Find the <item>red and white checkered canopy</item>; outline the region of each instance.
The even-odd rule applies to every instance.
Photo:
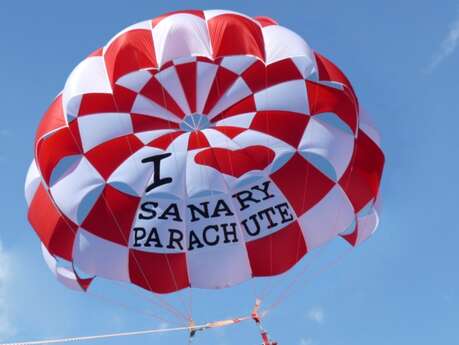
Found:
[[[41,121],[35,140],[35,158],[29,170],[25,186],[30,222],[41,240],[46,261],[59,279],[70,287],[86,289],[94,276],[129,282],[158,293],[168,293],[188,287],[213,288],[228,287],[254,277],[278,275],[290,269],[309,251],[340,235],[354,246],[372,234],[378,223],[376,204],[384,160],[377,133],[360,107],[350,82],[332,62],[311,49],[301,37],[267,17],[251,18],[243,14],[220,10],[174,12],[128,27],[81,62],[71,73],[62,92],[53,102]],[[60,267],[61,260],[73,264]]]

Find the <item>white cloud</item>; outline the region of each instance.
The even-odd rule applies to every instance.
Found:
[[[307,312],[307,318],[312,321],[317,322],[315,323],[322,324],[324,321],[325,315],[324,311],[322,307],[317,306],[312,308]]]
[[[4,251],[1,241],[0,242],[0,339],[4,339],[14,335],[16,331],[11,321],[10,316],[10,307],[8,301],[8,295],[6,287],[7,282],[10,278],[11,274],[11,259],[8,253]]]
[[[427,72],[432,72],[434,69],[454,52],[458,46],[459,42],[459,13],[455,20],[450,24],[448,33],[447,34],[441,43],[440,48],[434,55],[431,63],[427,69]]]
[[[301,345],[318,345],[317,341],[316,343],[312,338],[302,338],[301,337],[299,345],[300,344]]]

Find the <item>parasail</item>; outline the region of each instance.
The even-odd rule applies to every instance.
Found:
[[[236,12],[220,10],[174,12],[132,25],[116,35],[105,45],[88,56],[70,73],[61,93],[52,101],[36,132],[34,158],[27,175],[25,187],[29,221],[40,239],[45,260],[58,279],[70,288],[86,291],[97,277],[131,283],[154,293],[171,293],[187,288],[224,289],[256,277],[279,275],[289,270],[309,252],[340,236],[354,246],[369,238],[378,224],[377,204],[384,159],[377,132],[359,103],[351,83],[335,64],[311,48],[300,36],[267,17],[250,17]]]

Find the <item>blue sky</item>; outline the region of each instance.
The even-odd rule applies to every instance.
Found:
[[[350,78],[361,100],[381,131],[386,158],[382,189],[383,203],[382,221],[376,234],[359,248],[350,251],[341,243],[333,243],[322,251],[307,257],[305,263],[312,267],[304,276],[305,281],[285,303],[266,319],[266,327],[281,344],[306,345],[452,344],[459,343],[457,328],[459,317],[459,281],[457,273],[459,230],[457,215],[458,126],[459,2],[450,0],[434,1],[308,1],[188,1],[186,5],[178,1],[80,1],[74,2],[0,2],[0,102],[2,111],[0,125],[0,170],[3,183],[0,193],[0,340],[9,341],[146,329],[167,326],[158,320],[105,303],[97,298],[68,290],[56,282],[41,258],[38,240],[27,222],[23,188],[26,171],[32,157],[34,132],[42,114],[54,96],[62,87],[69,72],[83,58],[127,25],[179,8],[232,9],[249,14],[270,16],[302,35],[312,47],[337,62]],[[193,297],[193,305],[197,321],[244,314],[253,302],[253,292],[248,284],[223,292],[195,291]],[[254,325],[248,323],[197,335],[196,344],[258,344],[259,340]],[[110,298],[123,300],[138,309],[167,316],[129,288],[102,283],[95,285],[95,292],[110,291]],[[142,336],[130,339],[129,344],[184,344],[185,334],[168,334],[159,336]],[[348,252],[337,266],[325,270],[326,265],[344,251]],[[93,344],[126,344],[124,340],[99,341]],[[286,284],[294,275],[288,275],[280,280]]]

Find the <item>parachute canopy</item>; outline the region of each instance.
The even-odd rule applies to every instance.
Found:
[[[361,108],[350,82],[335,64],[310,48],[300,36],[267,17],[252,18],[242,14],[223,10],[172,12],[128,27],[82,61],[70,74],[62,91],[54,100],[40,123],[35,140],[35,155],[26,180],[26,198],[29,206],[28,217],[41,242],[47,263],[59,279],[69,287],[86,290],[95,276],[129,282],[156,293],[169,293],[189,287],[225,288],[254,277],[278,275],[290,269],[308,252],[340,235],[352,245],[359,244],[374,232],[378,222],[376,204],[384,160],[377,133]]]

